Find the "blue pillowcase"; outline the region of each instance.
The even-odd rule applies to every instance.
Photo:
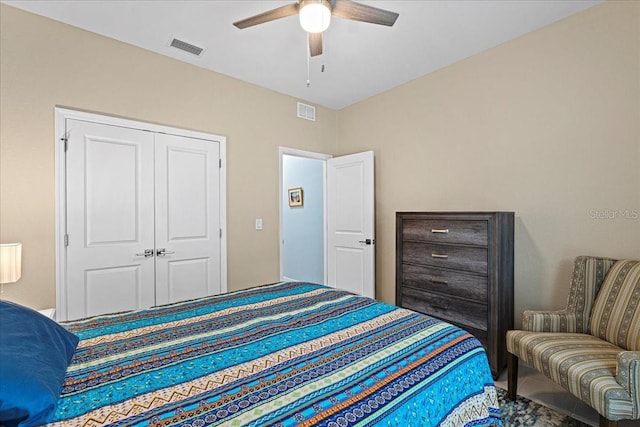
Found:
[[[53,414],[61,391],[66,371],[80,339],[52,320],[34,310],[6,301],[0,301],[0,425],[25,427],[45,424]]]

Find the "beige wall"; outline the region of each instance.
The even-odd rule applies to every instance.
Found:
[[[515,247],[515,308],[518,325],[524,308],[560,308],[565,301],[572,261],[576,255],[589,254],[616,257],[640,257],[640,218],[592,219],[592,211],[634,210],[640,214],[640,2],[609,2],[421,78],[338,112],[338,154],[374,148],[376,156],[377,297],[388,302],[394,302],[395,268],[395,211],[409,210],[511,210],[516,212]]]
[[[19,283],[5,286],[4,297],[39,308],[54,305],[54,188],[53,107],[59,105],[228,136],[228,253],[229,289],[237,289],[278,279],[277,145],[340,154],[372,149],[376,152],[377,261],[377,297],[394,303],[395,212],[405,210],[512,210],[516,212],[516,319],[525,307],[559,308],[564,300],[573,256],[581,254],[640,258],[640,219],[592,219],[592,211],[640,210],[640,2],[609,2],[338,112],[320,108],[316,123],[295,119],[295,99],[3,5],[0,10],[0,242],[22,241],[24,245],[23,277]],[[265,231],[253,231],[255,217],[264,217]]]
[[[55,306],[54,185],[54,106],[62,106],[227,136],[228,224],[228,278],[230,290],[278,280],[278,145],[322,152],[335,141],[336,111],[318,108],[316,122],[297,119],[295,99],[110,39],[0,4],[0,242],[23,241],[23,277],[18,283],[5,286],[4,298],[39,308]],[[264,231],[253,230],[256,217],[264,218]]]

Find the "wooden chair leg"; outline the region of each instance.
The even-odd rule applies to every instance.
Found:
[[[609,420],[603,416],[601,415],[600,414],[599,427],[618,427],[618,422]]]
[[[507,361],[508,375],[507,379],[508,385],[507,395],[508,399],[512,400],[516,400],[517,394],[517,388],[518,366],[518,357],[515,355],[507,352]]]

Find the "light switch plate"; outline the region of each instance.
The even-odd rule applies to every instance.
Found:
[[[257,218],[255,221],[255,229],[258,230],[262,230],[263,228],[263,223],[261,218]]]

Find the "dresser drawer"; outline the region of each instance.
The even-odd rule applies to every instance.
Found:
[[[406,241],[403,245],[402,259],[403,263],[415,264],[449,269],[453,269],[472,272],[485,275],[487,274],[488,254],[486,249],[473,247],[446,245],[433,243]]]
[[[488,239],[487,222],[476,220],[456,220],[434,219],[408,219],[403,221],[403,240],[409,240],[437,242],[459,244],[465,244],[483,246],[487,246]]]
[[[486,276],[480,276],[462,273],[451,270],[444,270],[409,264],[402,265],[402,276],[403,274],[402,286],[409,286],[421,290],[438,292],[470,299],[483,303],[487,303],[487,288],[488,284]]]
[[[402,307],[406,308],[454,323],[463,327],[467,326],[473,328],[483,331],[487,331],[487,323],[488,313],[486,304],[477,303],[464,299],[432,293],[405,287],[402,290]]]

